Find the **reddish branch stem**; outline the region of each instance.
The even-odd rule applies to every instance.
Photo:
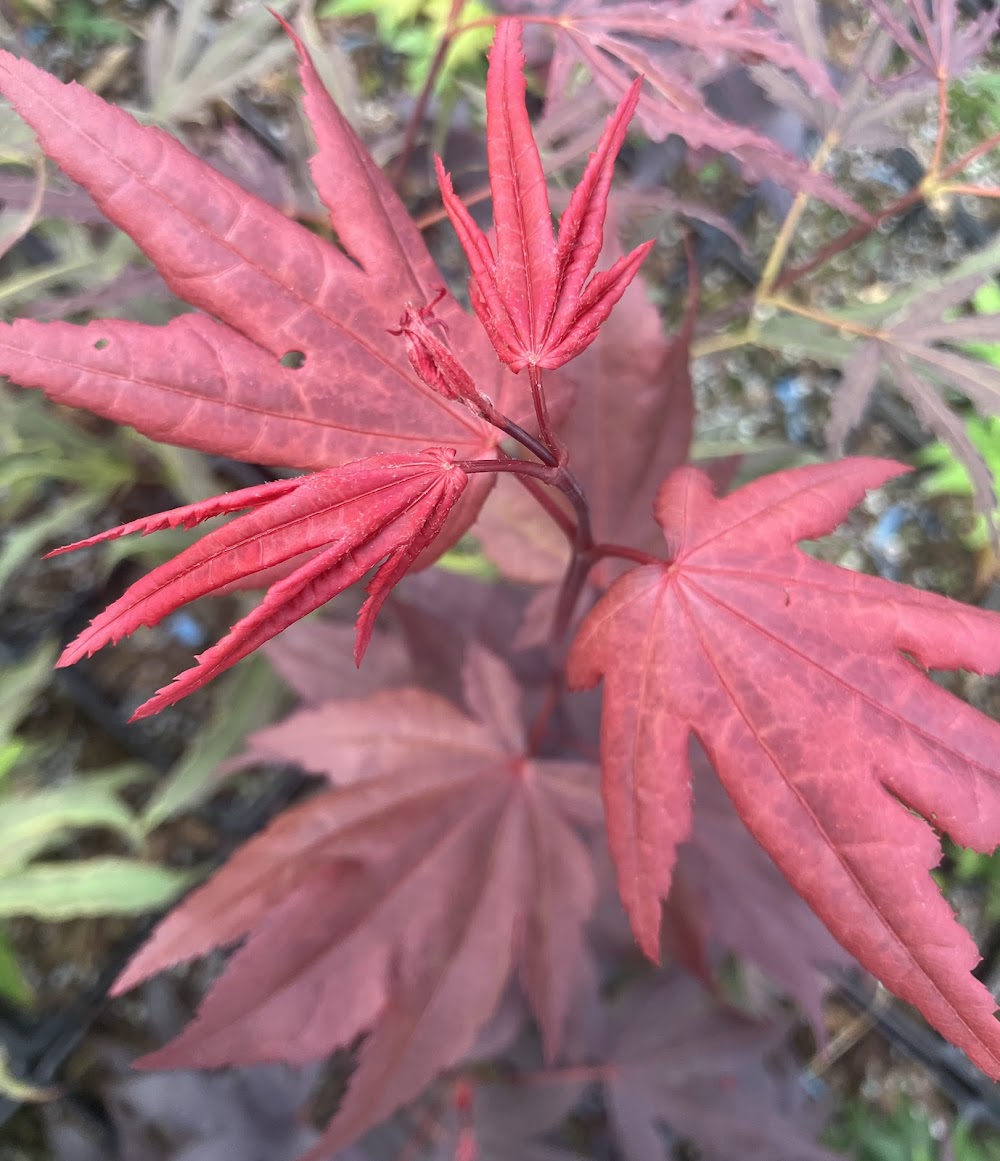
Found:
[[[567,538],[571,545],[575,545],[576,533],[576,526],[565,510],[558,505],[546,492],[533,477],[518,474],[515,478],[546,512]]]
[[[848,249],[867,238],[882,223],[902,214],[924,199],[923,191],[918,186],[898,199],[889,206],[878,212],[867,222],[858,222],[823,247],[802,265],[787,270],[776,279],[772,291],[779,291],[787,288],[823,265],[838,254]]]
[[[590,523],[589,505],[580,483],[565,464],[551,464],[520,460],[502,460],[484,460],[458,461],[456,465],[469,474],[494,473],[504,473],[535,479],[564,493],[572,505],[577,518],[573,539],[575,553],[588,556],[594,546]]]
[[[566,450],[552,428],[543,387],[541,371],[537,366],[529,365],[528,374],[533,403],[540,436],[545,445],[555,457],[557,463],[563,463],[566,458]]]

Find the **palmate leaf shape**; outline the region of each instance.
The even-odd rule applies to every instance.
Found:
[[[779,350],[795,347],[821,362],[842,368],[842,379],[834,398],[825,436],[835,454],[841,453],[852,430],[859,424],[879,382],[888,380],[913,408],[923,425],[945,442],[968,471],[979,510],[988,517],[996,507],[994,482],[987,462],[966,431],[963,418],[948,404],[947,391],[960,391],[984,417],[1000,412],[1000,369],[980,357],[979,347],[996,342],[1000,331],[997,315],[959,313],[963,306],[1000,266],[1000,245],[995,242],[965,258],[944,276],[921,280],[883,302],[823,315],[823,320],[778,312],[761,324],[760,344]]]
[[[886,86],[888,90],[919,86],[922,78],[927,76],[947,82],[973,66],[988,47],[997,29],[1000,14],[986,10],[974,20],[962,23],[958,0],[905,0],[902,19],[885,0],[870,0],[875,15],[907,55],[911,63],[903,73],[890,80]]]
[[[611,1044],[601,1055],[608,1074],[603,1086],[610,1131],[626,1161],[665,1161],[673,1155],[660,1130],[663,1125],[698,1145],[698,1155],[708,1161],[836,1161],[836,1155],[814,1144],[822,1115],[806,1103],[786,1041],[787,1031],[776,1025],[759,1024],[734,1011],[725,1011],[689,976],[668,975],[652,984],[629,991],[612,1017]]]
[[[115,985],[119,993],[168,966],[246,939],[191,1024],[171,1045],[143,1059],[147,1067],[198,1067],[277,1060],[301,1063],[323,1057],[370,1029],[345,1098],[314,1156],[327,1157],[419,1093],[439,1071],[456,1063],[470,1048],[516,970],[534,1010],[550,1056],[558,1049],[583,952],[583,924],[592,909],[595,889],[590,857],[573,824],[599,822],[596,771],[588,765],[528,759],[518,689],[507,667],[483,649],[473,648],[465,670],[465,697],[477,721],[436,695],[412,688],[307,709],[253,736],[248,757],[291,761],[326,775],[335,786],[282,815],[164,920]]]
[[[610,119],[560,222],[557,238],[553,236],[546,179],[525,104],[525,83],[520,20],[500,20],[490,55],[486,94],[488,159],[496,238],[496,253],[455,192],[439,157],[436,162],[443,203],[469,261],[471,272],[470,295],[473,306],[500,358],[516,373],[527,367],[556,368],[572,359],[594,340],[600,327],[636,273],[654,243],[647,241],[616,261],[608,271],[592,274],[602,249],[604,220],[614,164],[638,101],[641,79],[634,82]]]
[[[588,386],[577,394],[573,409],[560,432],[575,474],[589,499],[591,526],[595,539],[655,551],[659,531],[648,515],[660,483],[669,472],[687,461],[693,427],[694,405],[690,371],[690,349],[698,303],[698,288],[692,276],[684,320],[668,342],[663,336],[662,320],[641,280],[631,282],[595,340],[575,363],[571,372]],[[507,577],[532,584],[558,584],[568,565],[567,537],[515,480],[500,478],[476,524],[476,535],[490,559]],[[608,202],[608,227],[601,259],[610,265],[622,254],[615,227],[614,198]],[[621,562],[608,559],[590,573],[589,580],[606,585]]]
[[[896,463],[861,458],[776,473],[717,501],[704,474],[690,467],[671,474],[656,499],[655,513],[669,547],[669,564],[639,566],[616,581],[584,621],[569,657],[568,680],[580,688],[604,678],[605,698],[601,734],[603,793],[619,887],[638,940],[649,956],[657,957],[661,899],[669,890],[676,847],[690,829],[689,734],[696,733],[746,826],[844,947],[993,1077],[1000,1077],[1000,1031],[991,994],[969,974],[977,959],[975,948],[928,876],[941,854],[935,828],[977,851],[991,851],[1000,839],[1000,726],[934,684],[921,667],[995,672],[1000,665],[1000,618],[944,598],[821,563],[795,547],[796,541],[829,533],[865,493],[906,470]]]
[[[6,52],[0,53],[0,89],[37,133],[44,151],[89,192],[107,217],[132,237],[178,296],[204,312],[184,315],[162,328],[109,319],[82,326],[21,320],[0,327],[0,372],[65,404],[89,410],[163,441],[264,464],[319,471],[378,452],[411,454],[430,446],[454,447],[462,458],[492,453],[500,434],[463,406],[436,393],[412,372],[402,340],[389,337],[405,304],[426,305],[445,284],[404,206],[322,86],[305,49],[296,38],[305,105],[318,146],[311,170],[341,250],[219,174],[159,129],[140,126],[131,116],[78,85],[67,85]],[[485,393],[507,414],[528,416],[515,380],[498,365],[480,325],[446,294],[434,313],[447,327],[451,350]],[[471,484],[462,507],[467,526],[490,485],[489,475]],[[302,366],[284,366],[280,360],[294,352]]]
[[[690,838],[679,849],[671,890],[664,909],[664,933],[670,953],[698,976],[711,979],[710,964],[717,962],[723,949],[757,965],[798,1003],[819,1038],[824,1032],[822,969],[846,967],[852,962],[803,900],[794,891],[740,821],[699,745],[693,745],[690,753],[693,776],[693,820]]]
[[[577,63],[582,63],[603,93],[611,100],[620,100],[638,73],[646,81],[636,113],[644,131],[660,142],[675,133],[693,149],[710,148],[733,157],[753,182],[768,178],[787,188],[808,193],[863,221],[868,215],[836,183],[749,126],[725,119],[710,108],[701,87],[743,63],[769,62],[783,78],[800,80],[814,97],[835,110],[841,101],[824,68],[762,20],[759,7],[736,0],[660,0],[655,4],[623,0],[567,0],[554,24],[555,49],[549,70],[547,112],[551,114],[558,103],[574,99]]]
[[[198,657],[198,663],[135,710],[132,721],[154,714],[192,692],[357,581],[378,564],[357,620],[355,659],[359,665],[372,635],[375,617],[392,588],[440,533],[446,518],[463,493],[469,477],[454,462],[453,450],[431,449],[417,456],[379,455],[337,468],[237,491],[131,522],[54,551],[53,556],[139,531],[144,534],[170,527],[192,527],[212,517],[246,509],[253,510],[213,531],[135,583],[64,650],[57,665],[68,666],[145,625],[151,627],[188,602],[297,560],[287,576],[271,585],[261,603],[214,646]]]

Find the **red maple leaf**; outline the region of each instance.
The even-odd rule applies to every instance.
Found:
[[[163,328],[107,319],[83,326],[22,320],[0,326],[0,372],[63,403],[88,409],[158,439],[260,463],[319,469],[313,477],[238,492],[126,526],[85,542],[180,524],[190,527],[213,515],[255,508],[135,585],[65,651],[65,665],[144,624],[153,625],[179,605],[307,553],[320,553],[275,584],[261,605],[183,676],[138,709],[141,718],[187,694],[361,576],[388,554],[359,625],[358,658],[386,592],[424,550],[423,564],[442,551],[472,522],[493,480],[487,473],[470,482],[451,462],[455,454],[492,458],[502,433],[410,369],[406,342],[390,337],[402,309],[422,310],[431,302],[449,340],[440,350],[500,407],[507,407],[513,379],[499,367],[478,324],[441,288],[443,281],[404,207],[326,93],[298,39],[306,104],[320,148],[311,169],[345,254],[200,162],[167,133],[138,125],[128,114],[76,85],[67,86],[9,53],[0,53],[0,88],[37,132],[44,149],[149,256],[174,292],[207,313],[185,314]],[[420,451],[429,445],[457,449],[444,455]],[[527,401],[509,410],[528,421]]]
[[[721,1010],[692,979],[675,974],[630,991],[612,1018],[612,1043],[605,1055],[606,1078],[604,1090],[611,1130],[623,1155],[631,1161],[664,1160],[671,1155],[659,1128],[666,1124],[677,1135],[694,1140],[706,1161],[738,1157],[743,1161],[835,1161],[835,1155],[813,1143],[818,1116],[805,1102],[786,1046],[787,1034],[780,1026],[759,1024],[734,1011]],[[768,1055],[782,1065],[780,1073],[762,1064]]]
[[[0,54],[0,88],[37,134],[43,148],[145,252],[177,295],[205,313],[183,315],[163,328],[107,319],[81,326],[19,319],[0,328],[0,371],[24,386],[42,388],[53,399],[135,427],[151,438],[255,462],[317,470],[380,452],[411,452],[430,446],[453,446],[461,457],[488,453],[501,437],[495,429],[430,388],[411,371],[403,341],[388,337],[406,303],[426,305],[445,284],[407,211],[323,87],[304,48],[297,40],[305,105],[319,147],[311,171],[344,252],[209,167],[160,129],[140,126],[130,115],[76,84],[67,85],[6,52]],[[434,310],[448,328],[451,350],[491,398],[507,412],[515,382],[499,368],[480,326],[447,294]],[[279,361],[294,351],[305,360],[296,369]]]
[[[501,359],[517,372],[527,367],[556,368],[572,359],[594,340],[600,327],[633,278],[654,243],[647,241],[616,261],[610,269],[591,276],[601,253],[606,206],[615,160],[638,101],[641,79],[634,82],[610,119],[560,222],[557,238],[553,236],[546,179],[527,113],[520,21],[500,21],[491,51],[486,96],[489,169],[496,236],[496,253],[454,191],[440,158],[435,159],[444,204],[468,259],[472,275],[470,290],[472,304]]]
[[[269,588],[262,602],[220,641],[198,657],[198,663],[135,710],[132,721],[155,713],[199,688],[286,628],[362,578],[371,568],[380,565],[368,587],[369,597],[358,615],[355,660],[359,666],[372,634],[375,617],[392,588],[436,537],[469,480],[454,462],[454,452],[435,449],[415,456],[379,455],[337,468],[246,489],[143,518],[56,550],[51,556],[136,532],[147,533],[170,527],[192,527],[215,516],[249,508],[253,511],[215,530],[131,586],[64,650],[57,664],[66,667],[129,634],[142,625],[151,626],[189,602],[293,561],[291,571]]]
[[[691,747],[694,804],[691,835],[680,847],[671,889],[664,911],[664,934],[668,951],[703,979],[710,980],[709,964],[718,964],[723,949],[757,965],[799,1003],[819,1039],[824,1035],[822,968],[843,967],[852,962],[805,903],[793,890],[740,820],[699,746]]]
[[[704,474],[687,467],[668,477],[654,510],[669,547],[669,562],[638,567],[615,582],[584,622],[569,657],[569,681],[578,688],[605,679],[601,745],[604,800],[621,893],[637,938],[650,957],[659,955],[660,899],[669,889],[676,848],[690,830],[689,734],[696,733],[745,824],[845,948],[993,1076],[1000,1076],[1000,1033],[992,995],[969,974],[977,952],[928,875],[942,853],[934,827],[978,851],[991,851],[1000,837],[1000,727],[933,683],[922,666],[995,672],[1000,651],[1000,627],[994,615],[940,597],[818,562],[795,547],[796,541],[828,533],[865,492],[906,470],[886,461],[856,459],[776,473],[717,501]]]
[[[336,786],[285,813],[163,922],[117,983],[119,993],[164,968],[246,938],[192,1023],[172,1044],[144,1059],[148,1067],[214,1066],[230,1062],[317,1060],[371,1028],[344,1103],[323,1140],[323,1157],[383,1119],[469,1050],[516,968],[552,1055],[559,1044],[582,956],[583,926],[594,900],[591,859],[571,823],[599,818],[595,769],[583,764],[536,760],[526,756],[519,690],[507,668],[484,649],[472,649],[465,671],[465,696],[478,721],[439,697],[415,688],[304,710],[253,737],[250,757],[292,761],[327,775]]]

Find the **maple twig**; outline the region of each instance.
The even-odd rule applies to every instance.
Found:
[[[398,188],[401,182],[414,147],[417,133],[422,123],[439,74],[452,44],[459,29],[457,21],[465,0],[452,0],[445,27],[429,68],[428,73],[408,122],[400,152],[393,167],[392,182]]]
[[[593,546],[591,553],[595,563],[603,557],[614,557],[629,560],[641,565],[660,565],[664,563],[663,559],[644,551],[613,543],[600,543]]]
[[[856,223],[832,240],[799,266],[785,271],[774,283],[773,291],[784,290],[826,263],[839,254],[867,238],[872,232],[889,219],[902,215],[925,198],[924,190],[917,186],[882,210],[877,212],[870,221]]]
[[[940,182],[947,182],[950,178],[963,171],[975,160],[994,149],[1000,146],[1000,134],[995,134],[977,145],[962,157],[943,169],[940,174]]]
[[[510,436],[532,453],[544,464],[550,467],[556,467],[558,462],[555,454],[535,437],[513,421],[504,416],[490,417],[490,422]]]
[[[937,187],[936,192],[940,194],[951,195],[966,195],[989,198],[1000,198],[1000,187],[984,187],[973,184],[963,183],[945,183]]]
[[[537,366],[529,365],[528,372],[531,394],[540,436],[555,457],[558,463],[564,462],[566,455],[565,448],[552,429],[542,382],[541,371]]]
[[[758,304],[768,302],[778,278],[783,263],[810,199],[809,192],[799,190],[780,228],[767,259],[755,293],[755,300]],[[809,170],[813,173],[819,173],[840,141],[839,118],[830,128],[817,149],[810,163]]]
[[[571,619],[580,597],[587,576],[594,562],[588,554],[575,553],[570,562],[560,587],[550,633],[550,648],[557,653],[568,630]]]
[[[574,534],[574,547],[577,554],[588,554],[594,545],[590,522],[589,505],[583,490],[573,473],[564,465],[553,465],[522,460],[507,459],[503,460],[484,460],[456,461],[456,466],[469,474],[480,474],[489,472],[510,474],[521,477],[531,477],[563,492],[573,506],[577,519]]]
[[[574,611],[578,603],[588,574],[601,557],[612,556],[633,561],[641,565],[662,564],[663,560],[650,554],[621,545],[608,543],[592,544],[576,551],[565,573],[558,596],[550,636],[550,647],[554,652],[558,651],[567,632]]]
[[[947,138],[949,110],[947,81],[948,77],[944,68],[938,67],[936,74],[938,93],[938,123],[937,136],[931,161],[928,167],[928,176],[932,182],[936,182],[942,162]]]
[[[811,196],[805,191],[798,191],[789,211],[782,223],[765,263],[754,297],[757,305],[768,302],[772,292],[777,286],[782,266]],[[860,68],[845,96],[843,104],[819,145],[809,164],[809,172],[819,173],[840,141],[844,119],[859,86],[867,83],[867,76],[864,69]],[[870,34],[865,43],[859,47],[856,59],[860,61],[862,53],[866,52],[873,42]],[[865,237],[875,225],[871,225],[860,237]]]
[[[694,359],[735,349],[753,342],[754,338],[751,326],[744,326],[737,330],[693,341],[690,347],[690,356]]]
[[[845,319],[831,317],[823,312],[797,303],[782,296],[776,296],[769,300],[771,305],[780,310],[815,321],[832,329],[870,339],[876,339],[882,337],[883,332]]]

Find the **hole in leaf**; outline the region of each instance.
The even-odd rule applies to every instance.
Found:
[[[300,369],[305,363],[306,357],[303,352],[296,350],[292,350],[285,353],[279,360],[282,366],[292,369]]]
[[[102,338],[97,340],[94,344],[94,349],[99,350],[103,350],[109,346],[110,340],[106,338]]]

